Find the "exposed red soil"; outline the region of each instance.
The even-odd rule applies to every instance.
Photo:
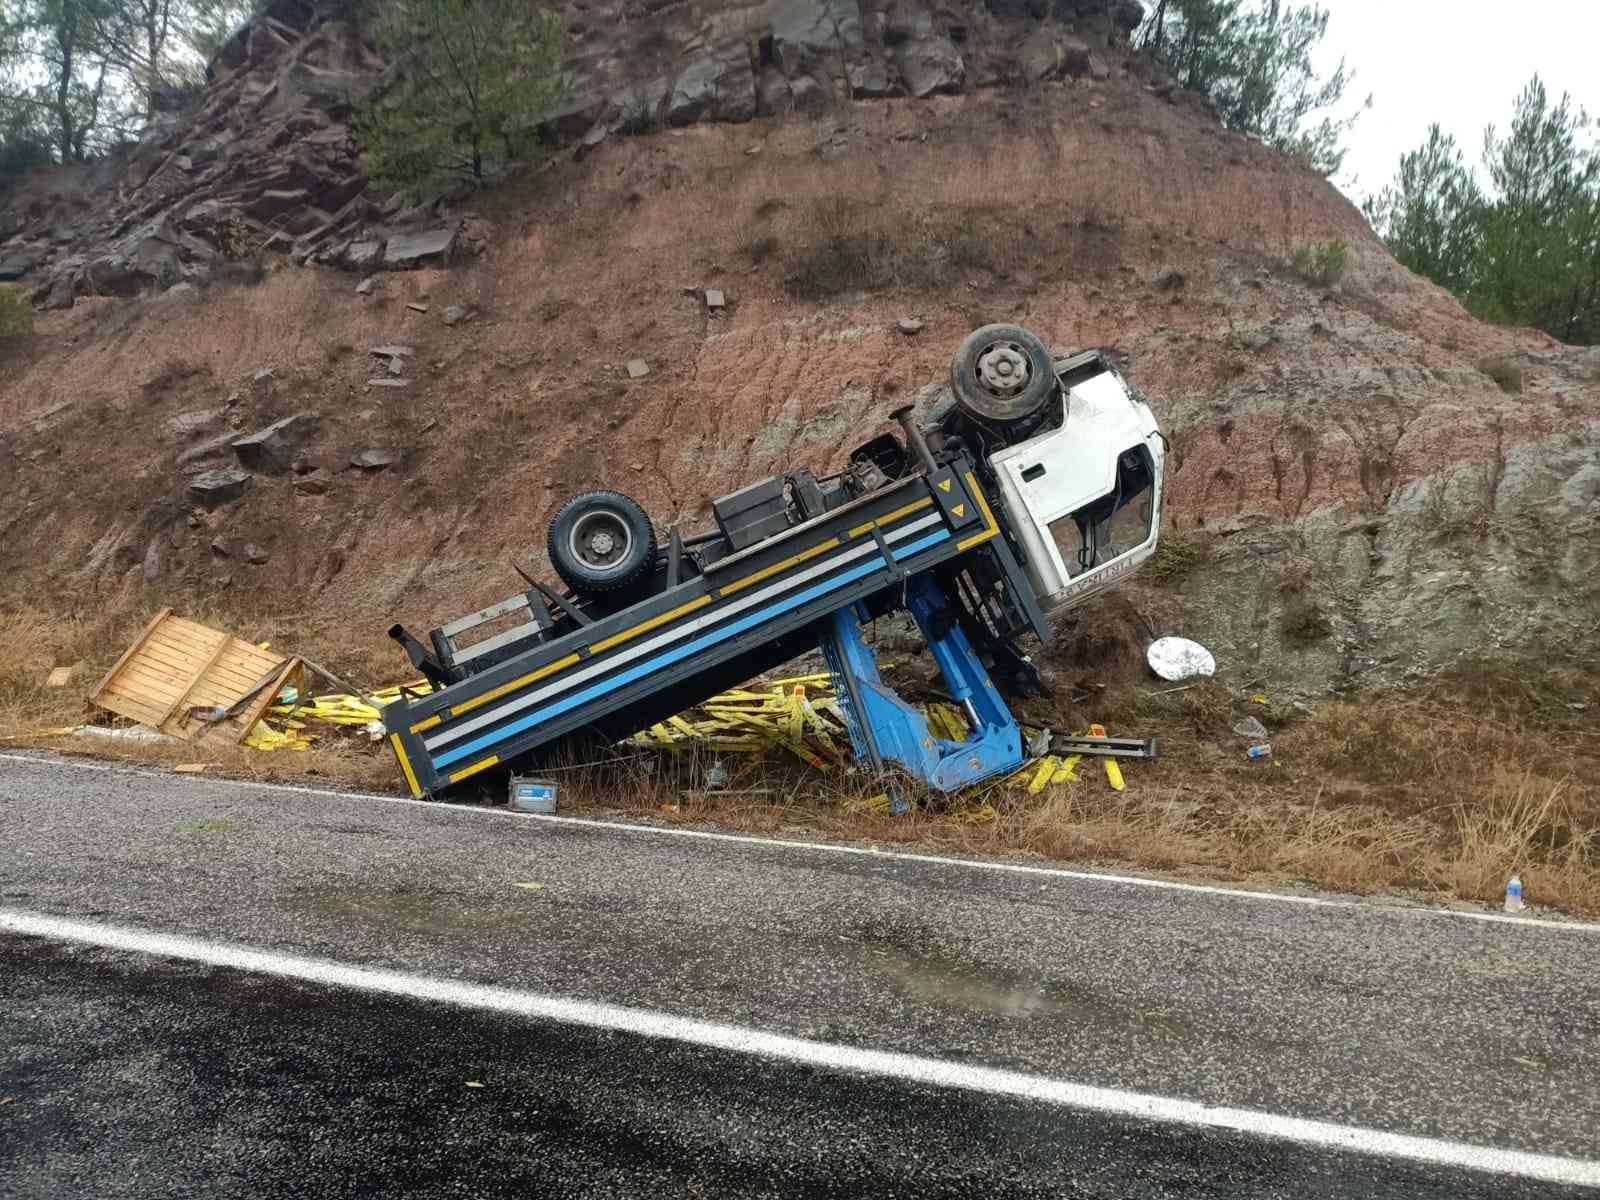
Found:
[[[1131,81],[1051,84],[1035,91],[855,105],[824,119],[705,126],[606,144],[583,162],[555,161],[482,198],[470,222],[486,253],[454,270],[387,274],[363,297],[349,275],[282,265],[256,287],[211,288],[197,300],[81,300],[71,311],[45,316],[0,383],[0,452],[14,485],[0,554],[14,589],[129,604],[151,587],[175,601],[225,598],[308,613],[308,627],[363,626],[377,645],[389,620],[431,624],[514,588],[507,560],[540,561],[547,515],[574,489],[604,484],[636,495],[661,521],[700,525],[710,496],[786,467],[827,468],[942,372],[956,343],[973,325],[1002,318],[1032,327],[1058,348],[1111,346],[1152,401],[1175,445],[1167,513],[1177,529],[1297,531],[1306,521],[1381,518],[1409,489],[1459,464],[1502,466],[1523,447],[1596,432],[1600,419],[1596,364],[1536,333],[1480,325],[1446,294],[1394,264],[1353,207],[1328,185],[1188,106],[1161,101]],[[231,427],[246,431],[300,409],[322,416],[304,456],[336,473],[326,495],[298,495],[292,475],[259,477],[241,502],[206,514],[189,504],[180,452]],[[880,272],[870,291],[798,300],[794,278],[841,229],[875,247]],[[1345,278],[1327,291],[1299,281],[1283,264],[1294,247],[1336,238],[1350,247]],[[395,341],[417,348],[409,388],[367,389],[383,368],[367,348]],[[401,450],[397,466],[372,474],[346,468],[350,454],[371,445]],[[1524,391],[1507,396],[1480,365],[1504,355],[1523,366]],[[261,567],[213,552],[216,538],[269,551]],[[712,316],[692,289],[723,288],[730,308]],[[439,315],[451,303],[474,309],[474,319],[447,329]],[[629,383],[622,363],[644,357],[652,374]],[[907,314],[928,324],[909,339],[894,327]],[[214,409],[185,433],[175,416]]]

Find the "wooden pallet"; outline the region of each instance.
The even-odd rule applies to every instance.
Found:
[[[286,684],[305,689],[304,666],[299,658],[278,655],[220,631],[174,615],[171,609],[162,609],[96,687],[90,698],[92,704],[184,740],[214,739],[240,742]],[[232,709],[244,701],[237,715],[213,724],[194,718],[190,711],[197,708]]]

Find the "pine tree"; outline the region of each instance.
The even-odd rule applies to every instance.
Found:
[[[1596,266],[1591,215],[1600,178],[1596,154],[1581,151],[1578,139],[1590,124],[1584,115],[1573,113],[1568,96],[1551,106],[1543,83],[1536,75],[1519,97],[1508,135],[1501,137],[1492,125],[1485,133],[1484,166],[1497,198],[1483,219],[1479,284],[1472,292],[1480,310],[1500,320],[1526,320],[1567,341],[1580,336],[1595,318],[1583,315],[1582,280],[1593,275]]]
[[[1553,105],[1542,82],[1536,75],[1519,96],[1509,129],[1503,136],[1492,125],[1485,133],[1482,172],[1489,186],[1484,195],[1469,173],[1454,142],[1434,126],[1425,145],[1403,157],[1397,180],[1366,206],[1368,217],[1400,262],[1455,292],[1473,313],[1496,321],[1535,325],[1563,341],[1584,344],[1600,341],[1600,147],[1593,144],[1589,117],[1573,110],[1568,96]]]
[[[1227,128],[1256,133],[1262,140],[1325,175],[1337,171],[1344,156],[1339,143],[1360,114],[1336,119],[1327,112],[1342,101],[1352,79],[1342,61],[1331,76],[1319,80],[1311,64],[1311,52],[1325,37],[1329,13],[1317,5],[1301,7],[1274,0],[1158,0],[1141,29],[1140,44],[1165,64],[1180,85],[1210,97]]]
[[[378,17],[379,44],[391,66],[387,83],[357,117],[357,130],[369,154],[368,175],[393,185],[436,185],[462,177],[480,185],[498,165],[533,152],[538,129],[568,93],[560,66],[565,47],[565,28],[558,15],[520,0],[388,0]]]
[[[1370,222],[1383,230],[1387,246],[1403,265],[1462,295],[1475,283],[1484,200],[1453,137],[1444,134],[1438,124],[1433,124],[1425,144],[1403,156],[1396,181],[1363,206]]]

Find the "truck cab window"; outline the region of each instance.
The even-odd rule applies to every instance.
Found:
[[[1050,523],[1049,529],[1069,577],[1074,579],[1142,545],[1151,535],[1155,509],[1153,485],[1154,474],[1148,449],[1138,446],[1119,455],[1116,485],[1111,494]]]

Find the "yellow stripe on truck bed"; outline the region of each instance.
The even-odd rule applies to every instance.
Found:
[[[579,661],[578,654],[572,654],[565,657],[453,707],[449,710],[452,717],[458,716],[558,671]]]
[[[423,795],[398,733],[391,735],[391,742],[398,761],[402,768],[403,773],[414,797],[419,798]]]
[[[468,767],[449,775],[449,782],[453,784],[496,765],[499,761],[498,756],[491,756]]]

